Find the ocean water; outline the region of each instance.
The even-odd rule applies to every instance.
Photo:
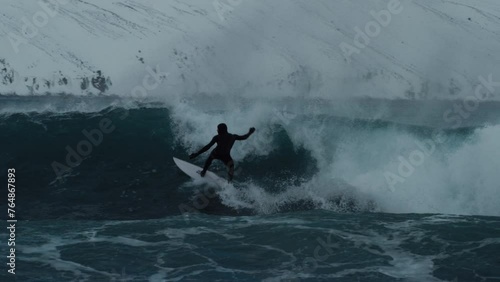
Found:
[[[202,108],[189,102],[136,104],[116,103],[109,97],[77,98],[65,95],[41,97],[2,96],[0,112],[0,180],[6,184],[8,167],[16,169],[16,275],[7,274],[4,266],[0,281],[500,281],[500,162],[498,113],[500,108],[496,103],[486,103],[459,127],[447,126],[439,114],[419,115],[410,101],[393,105],[398,112],[375,118],[357,118],[319,107],[298,106],[274,107],[265,102],[248,105],[231,104],[232,112],[204,102]],[[215,133],[215,125],[226,121],[230,132],[244,134],[251,125],[258,129],[247,141],[237,142],[232,152],[236,163],[235,183],[221,188],[193,182],[174,165],[172,157],[184,158],[207,143]],[[1,255],[8,254],[7,241],[9,234],[1,232]],[[225,168],[215,161],[212,170],[225,177]],[[7,203],[4,190],[0,209],[7,211]],[[200,166],[205,160],[206,154],[193,161]]]
[[[499,281],[499,265],[500,239],[493,236],[500,231],[500,220],[496,217],[369,213],[338,213],[325,210],[308,210],[267,215],[237,216],[199,214],[186,217],[177,215],[165,216],[158,219],[124,220],[41,220],[22,222],[18,228],[19,244],[18,281]]]

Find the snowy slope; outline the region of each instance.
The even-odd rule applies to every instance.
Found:
[[[0,93],[35,94],[66,92],[74,94],[105,93],[133,96],[132,90],[154,69],[163,76],[161,86],[148,91],[148,95],[188,94],[203,93],[224,95],[261,96],[361,97],[392,98],[466,97],[472,94],[479,81],[478,77],[492,75],[494,81],[500,81],[498,70],[500,63],[500,2],[496,0],[455,0],[443,1],[429,0],[401,1],[398,13],[391,15],[391,19],[367,45],[351,56],[347,56],[341,49],[342,44],[353,45],[357,27],[363,30],[374,19],[371,13],[386,10],[395,0],[350,1],[346,0],[279,0],[273,1],[207,0],[118,0],[74,0],[44,1],[59,4],[47,6],[55,13],[49,16],[36,0],[13,1],[0,0]],[[26,30],[26,21],[33,23],[34,16],[40,26]],[[12,43],[20,38],[27,40],[16,47]],[[489,99],[497,99],[500,95],[487,92]]]

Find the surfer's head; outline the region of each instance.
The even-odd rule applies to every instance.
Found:
[[[222,123],[217,126],[217,130],[219,134],[227,134],[228,130],[227,129],[227,125],[224,123]]]

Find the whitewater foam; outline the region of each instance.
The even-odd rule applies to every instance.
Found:
[[[442,131],[448,141],[436,145],[435,151],[426,157],[403,182],[391,187],[384,176],[388,171],[397,173],[400,156],[406,157],[413,151],[419,148],[416,144],[425,142],[431,138],[433,129],[421,129],[420,133],[411,127],[385,125],[381,126],[376,123],[355,124],[351,121],[334,122],[320,115],[295,115],[288,122],[276,118],[276,108],[257,103],[244,109],[237,108],[229,112],[210,113],[200,112],[186,105],[172,109],[179,142],[193,150],[208,142],[215,133],[216,124],[225,121],[231,130],[253,126],[257,127],[257,133],[247,141],[235,147],[234,157],[237,161],[251,155],[264,156],[277,149],[275,142],[268,142],[282,129],[296,148],[306,148],[316,162],[316,173],[312,178],[301,181],[300,185],[289,183],[285,190],[278,193],[270,192],[270,188],[258,183],[246,183],[244,189],[223,191],[220,195],[225,205],[237,208],[250,205],[259,213],[271,213],[283,210],[288,203],[309,202],[316,208],[336,210],[353,210],[342,208],[354,202],[358,210],[369,210],[374,208],[382,212],[405,213],[440,213],[474,215],[498,215],[500,206],[498,169],[500,164],[496,141],[500,136],[500,126],[486,126],[463,132],[459,130]],[[338,200],[338,196],[344,196],[344,202]],[[277,187],[284,183],[273,183]]]

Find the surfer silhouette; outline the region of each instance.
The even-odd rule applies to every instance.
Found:
[[[203,170],[199,173],[203,177],[214,159],[222,160],[228,169],[228,180],[232,181],[233,176],[234,172],[234,162],[230,155],[230,152],[236,140],[246,140],[250,135],[254,133],[255,129],[254,127],[250,128],[248,133],[244,135],[239,135],[228,133],[227,124],[222,123],[217,126],[218,135],[213,137],[209,144],[208,144],[196,153],[190,154],[189,157],[191,159],[195,158],[208,150],[216,143],[218,143],[216,147],[210,154],[204,165]]]

